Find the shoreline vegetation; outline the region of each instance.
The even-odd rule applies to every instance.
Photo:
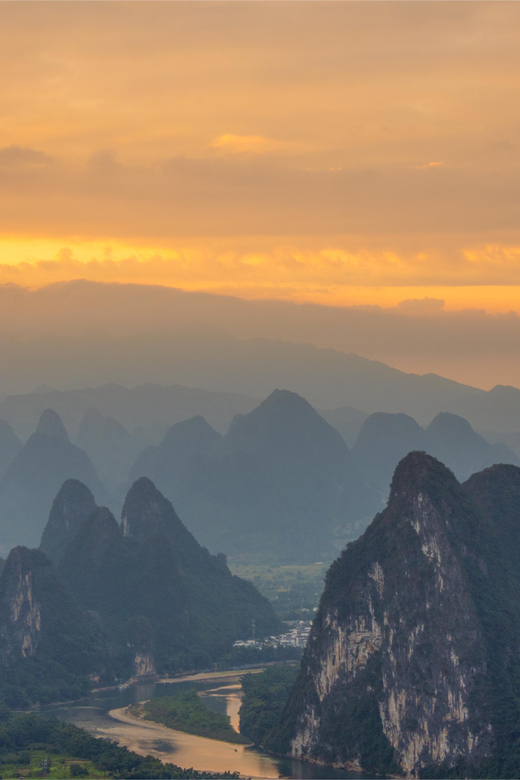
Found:
[[[101,692],[121,690],[143,683],[170,684],[189,682],[202,682],[206,680],[216,682],[229,682],[240,678],[246,674],[257,674],[263,672],[266,667],[275,665],[281,662],[267,662],[259,666],[253,665],[249,668],[239,667],[231,669],[210,671],[204,670],[200,671],[194,670],[169,677],[164,677],[157,674],[130,678],[123,683],[115,683],[110,685],[91,688],[86,696],[67,700],[58,699],[43,706],[61,706],[85,701],[92,694]],[[30,708],[12,711],[30,713],[38,713],[43,705],[36,703]],[[295,664],[300,662],[290,660],[282,663]]]
[[[214,712],[208,709],[193,688],[168,696],[150,700],[128,707],[127,713],[137,720],[144,720],[156,722],[174,730],[234,744],[252,744],[250,740],[246,738],[232,728],[229,716]]]
[[[278,757],[259,753],[251,749],[251,744],[234,744],[171,729],[157,722],[136,718],[130,714],[128,706],[112,710],[107,714],[114,723],[108,727],[97,728],[98,735],[115,738],[119,744],[137,752],[145,751],[155,755],[159,755],[162,761],[172,761],[189,765],[196,764],[199,772],[213,772],[212,777],[221,776],[241,778],[275,778],[280,776],[278,765]],[[196,755],[196,762],[192,760]]]
[[[96,729],[96,736],[70,723],[39,717],[37,712],[9,712],[7,708],[0,715],[0,778],[38,778],[43,776],[42,761],[46,761],[46,776],[50,778],[164,778],[185,778],[273,776],[271,766],[276,761],[275,756],[258,758],[252,754],[246,759],[246,772],[242,768],[247,750],[254,743],[233,729],[229,717],[208,710],[194,690],[109,711],[109,717],[119,724],[113,727]],[[266,670],[264,666],[258,668],[199,672],[159,679],[160,683],[171,684],[190,681],[199,682],[230,683],[241,680],[245,673],[251,679]],[[176,725],[172,728],[163,720],[146,717],[140,710],[142,706],[159,702],[176,704],[176,714],[168,722]],[[199,756],[200,745],[207,745],[200,755],[200,769],[183,769],[176,763],[183,760],[183,751],[187,747],[193,755],[195,743]],[[22,743],[9,737],[16,717],[16,732],[22,731],[27,737]],[[198,718],[199,711],[213,723],[207,728]],[[140,682],[133,679],[126,682],[125,687]],[[30,737],[32,733],[38,736],[36,741]]]
[[[256,675],[245,674],[241,679],[243,695],[240,713],[240,732],[255,744],[274,754],[283,755],[277,748],[275,737],[282,724],[282,714],[286,701],[298,675],[299,666],[292,664],[282,664],[266,668]]]
[[[16,713],[0,707],[0,778],[40,778],[44,776],[63,779],[92,777],[149,780],[165,778],[208,778],[212,777],[239,778],[238,772],[201,771],[190,768],[182,768],[172,762],[163,762],[152,754],[143,755],[118,744],[112,739],[101,739],[70,723],[26,713]]]

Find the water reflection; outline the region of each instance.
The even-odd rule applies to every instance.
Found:
[[[164,761],[170,761],[179,765],[212,771],[239,771],[243,776],[261,778],[309,778],[337,780],[344,778],[360,778],[366,776],[326,767],[321,767],[311,763],[277,758],[258,748],[220,742],[169,730],[162,726],[148,722],[140,723],[126,716],[125,708],[132,704],[151,699],[171,695],[182,690],[195,689],[202,697],[206,706],[216,712],[229,715],[234,728],[238,731],[238,711],[240,707],[241,688],[240,679],[242,672],[219,677],[175,680],[165,683],[142,682],[126,688],[93,692],[88,699],[68,704],[50,705],[40,710],[42,715],[54,716],[78,725],[96,736],[110,737],[138,752],[150,752]],[[113,717],[108,714],[114,710]]]
[[[206,707],[212,711],[221,714],[229,716],[231,725],[234,730],[239,732],[239,710],[241,705],[242,693],[242,688],[240,682],[236,684],[213,688],[206,691],[202,691],[200,695]]]

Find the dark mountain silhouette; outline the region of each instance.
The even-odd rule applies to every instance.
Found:
[[[81,523],[95,511],[97,507],[92,493],[88,487],[78,480],[74,479],[67,479],[62,486],[53,502],[47,523],[42,534],[40,548],[55,564],[59,562],[65,549],[75,536]]]
[[[279,624],[268,601],[249,583],[231,574],[223,556],[213,556],[199,544],[183,524],[170,504],[147,478],[141,478],[134,483],[127,496],[120,526],[107,508],[98,508],[81,523],[74,538],[64,551],[58,564],[60,575],[83,608],[97,615],[115,661],[124,670],[132,662],[137,673],[152,672],[157,669],[166,673],[208,664],[230,648],[233,640],[250,636],[252,619],[260,636],[279,630]]]
[[[404,414],[390,414],[381,412],[370,415],[366,420],[352,449],[352,456],[368,482],[379,490],[385,501],[387,497],[391,479],[398,462],[412,450],[427,450],[427,437],[425,432],[412,417]]]
[[[18,453],[22,447],[22,443],[15,433],[11,426],[4,420],[0,420],[0,480],[11,462]]]
[[[43,411],[40,417],[35,433],[38,434],[43,434],[60,440],[66,442],[70,441],[67,431],[62,421],[57,413],[52,409],[48,408]]]
[[[0,509],[1,531],[0,545],[4,550],[22,542],[29,546],[36,546],[39,542],[53,499],[64,482],[70,478],[78,479],[88,485],[98,500],[106,500],[105,491],[86,453],[71,443],[60,419],[53,410],[46,410],[42,415],[38,428],[27,441],[8,467],[0,484]]]
[[[473,473],[496,463],[508,463],[520,466],[520,459],[503,444],[490,444],[484,438],[474,431],[468,421],[456,415],[445,413],[438,414],[426,430],[422,429],[414,419],[406,415],[399,414],[375,413],[367,418],[352,451],[352,456],[367,482],[378,489],[385,500],[388,494],[391,478],[397,463],[411,450],[422,450],[436,457],[452,469],[459,480],[465,480]]]
[[[168,431],[159,446],[151,446],[145,449],[138,457],[130,472],[130,479],[135,480],[142,474],[153,474],[154,480],[162,489],[167,489],[168,494],[177,495],[182,494],[184,486],[192,480],[193,471],[197,466],[196,461],[206,454],[213,452],[220,455],[223,437],[214,430],[202,416],[198,415],[185,421],[173,425]]]
[[[339,434],[302,397],[287,391],[276,391],[251,413],[235,417],[226,436],[222,438],[199,417],[173,427],[159,446],[150,448],[141,455],[131,473],[134,477],[140,472],[154,480],[165,494],[175,502],[188,526],[201,541],[213,550],[270,560],[314,560],[332,556],[347,538],[356,538],[360,524],[381,506],[378,496],[365,485],[356,470],[347,447]]]
[[[472,474],[496,463],[507,463],[519,466],[520,460],[506,445],[498,443],[493,445],[487,442],[484,438],[474,431],[468,421],[457,415],[446,413],[439,413],[426,429],[428,440],[428,452],[438,458],[453,470],[458,479],[462,481],[466,479]]]
[[[266,741],[269,748],[290,755],[345,767],[362,767],[364,771],[416,777],[517,777],[520,766],[520,748],[515,736],[520,715],[520,678],[517,649],[520,641],[520,575],[517,558],[520,551],[520,469],[507,465],[493,466],[461,486],[445,466],[426,453],[412,452],[396,468],[387,509],[377,516],[360,539],[349,545],[330,569],[298,677],[280,721]]]

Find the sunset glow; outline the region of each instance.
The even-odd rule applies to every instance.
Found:
[[[160,285],[253,298],[273,298],[330,305],[395,307],[408,300],[445,302],[421,305],[430,313],[469,308],[495,313],[520,310],[520,153],[517,140],[520,123],[518,43],[520,8],[516,3],[85,3],[5,3],[0,10],[0,79],[5,106],[0,131],[0,283],[36,288],[73,279]]]
[[[208,291],[248,298],[273,298],[338,306],[367,305],[394,307],[407,300],[426,300],[424,304],[413,309],[416,314],[421,308],[430,315],[437,310],[484,309],[493,313],[517,310],[520,291],[520,246],[491,245],[462,249],[456,263],[451,261],[441,252],[408,254],[367,248],[348,250],[335,243],[321,248],[290,238],[279,243],[258,236],[256,252],[249,245],[249,241],[217,240],[202,242],[192,239],[170,245],[115,241],[111,239],[91,240],[30,239],[16,236],[0,238],[0,283],[24,285],[35,289],[50,284],[76,278],[100,282],[119,282],[168,286],[193,291]],[[442,306],[431,306],[430,300],[444,301]]]

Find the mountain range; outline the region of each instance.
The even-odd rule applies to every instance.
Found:
[[[15,544],[36,545],[39,539],[55,493],[66,480],[75,479],[85,483],[96,499],[117,514],[132,482],[147,475],[179,509],[189,529],[214,553],[223,552],[237,559],[273,563],[332,561],[346,542],[358,537],[375,513],[384,507],[395,465],[411,450],[421,449],[445,462],[460,479],[497,462],[520,465],[518,457],[502,443],[491,444],[476,432],[465,419],[450,413],[439,413],[425,430],[409,415],[378,412],[367,417],[348,407],[329,414],[332,425],[298,394],[278,389],[248,413],[235,415],[225,435],[216,430],[200,415],[173,424],[159,443],[147,446],[112,416],[90,408],[82,418],[74,445],[61,419],[53,409],[43,410],[36,430],[23,445],[7,422],[0,425],[0,448],[7,464],[0,480],[0,546],[4,556]],[[344,436],[351,440],[354,425],[361,428],[350,450]],[[172,404],[171,388],[165,390],[165,398]]]
[[[234,640],[250,636],[253,624],[258,636],[280,632],[280,625],[269,602],[248,582],[230,574],[224,555],[213,556],[193,538],[169,503],[148,479],[143,477],[132,486],[126,498],[120,525],[106,507],[97,507],[88,488],[77,480],[67,480],[55,498],[39,551],[19,546],[10,551],[0,579],[0,665],[10,673],[0,676],[0,695],[15,704],[79,696],[94,682],[112,682],[116,679],[178,672],[187,669],[210,666],[230,649]]]
[[[520,458],[502,443],[491,444],[472,429],[468,421],[457,415],[445,412],[439,413],[425,430],[410,416],[403,414],[392,414],[380,412],[370,415],[363,424],[351,452],[353,458],[368,484],[376,488],[386,500],[396,465],[411,450],[424,451],[437,458],[452,470],[460,481],[464,481],[472,474],[496,463],[505,463],[520,466]]]
[[[277,388],[288,388],[306,398],[316,409],[329,410],[350,406],[369,414],[375,412],[404,413],[412,416],[422,425],[427,425],[440,411],[464,416],[476,430],[508,433],[520,431],[520,392],[518,388],[499,385],[487,391],[432,374],[407,373],[358,355],[306,344],[255,338],[236,338],[215,332],[201,335],[180,330],[169,335],[162,333],[116,337],[106,333],[102,343],[95,337],[50,339],[46,337],[20,342],[0,342],[0,355],[5,375],[14,378],[21,374],[25,387],[32,376],[34,388],[44,385],[40,402],[34,393],[7,396],[0,403],[0,418],[6,419],[20,434],[27,435],[22,426],[33,428],[43,408],[54,408],[71,425],[64,408],[69,409],[78,427],[82,416],[90,408],[97,408],[101,413],[113,416],[126,427],[133,424],[128,416],[119,417],[114,401],[103,404],[103,397],[112,395],[110,383],[105,391],[75,390],[51,391],[49,387],[77,388],[99,385],[99,377],[123,387],[135,387],[129,392],[134,411],[143,398],[141,409],[147,408],[147,426],[159,422],[167,427],[180,419],[166,419],[159,401],[149,402],[153,394],[143,382],[176,387],[178,396],[184,397],[191,410],[184,418],[201,414],[223,433],[234,413],[248,411],[254,407],[238,409],[235,404],[244,402],[235,396],[257,399],[265,398]],[[226,395],[220,402],[227,409],[218,421],[202,408],[202,395],[209,392]]]
[[[235,414],[251,411],[258,404],[258,399],[234,393],[219,393],[178,385],[141,384],[129,389],[121,384],[109,383],[101,386],[70,390],[59,390],[41,384],[35,392],[19,395],[10,395],[0,400],[0,419],[5,419],[24,440],[34,431],[42,413],[49,408],[56,411],[73,438],[83,436],[85,432],[81,430],[86,415],[91,416],[93,409],[108,419],[112,428],[117,421],[142,446],[160,439],[171,425],[198,414],[203,415],[218,431],[225,432]]]
[[[315,561],[332,558],[348,538],[355,538],[381,504],[380,496],[365,483],[339,433],[320,416],[304,398],[288,391],[275,391],[252,412],[235,417],[226,436],[221,436],[200,416],[171,427],[160,445],[150,447],[142,453],[131,470],[131,479],[146,474],[177,505],[189,528],[212,550],[222,550],[233,555],[275,562]]]

